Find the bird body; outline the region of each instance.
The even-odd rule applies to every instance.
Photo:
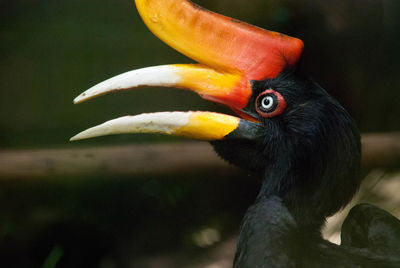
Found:
[[[242,268],[275,267],[400,267],[400,221],[388,213],[368,205],[356,206],[343,224],[342,245],[336,245],[322,239],[320,231],[327,217],[337,212],[349,202],[360,186],[361,180],[359,173],[361,153],[360,137],[354,121],[344,108],[322,88],[303,72],[299,63],[303,49],[303,42],[299,39],[262,29],[207,11],[186,0],[135,0],[138,11],[151,31],[170,46],[198,62],[198,64],[164,65],[136,70],[114,77],[87,90],[75,99],[76,103],[114,91],[135,88],[141,86],[174,86],[194,91],[204,98],[230,107],[239,117],[207,112],[176,112],[148,114],[118,118],[82,132],[71,139],[75,140],[111,134],[151,132],[163,133],[210,141],[217,153],[228,162],[258,174],[263,183],[255,203],[246,213],[240,231],[234,263],[234,267]]]
[[[276,196],[263,196],[258,197],[254,205],[249,208],[243,220],[237,245],[234,264],[234,268],[267,267],[372,267],[400,267],[400,251],[398,246],[400,241],[399,230],[400,222],[390,214],[371,205],[366,206],[382,216],[375,224],[376,231],[371,234],[362,234],[358,239],[371,241],[367,244],[351,244],[347,242],[348,237],[357,236],[356,230],[342,230],[342,245],[337,245],[323,239],[318,229],[313,231],[302,228],[293,217],[281,199]],[[390,221],[384,230],[380,225],[381,221],[385,222]],[[375,228],[370,226],[364,230],[370,233]],[[363,214],[373,220],[378,220],[375,216]],[[345,221],[351,221],[351,214]],[[359,210],[359,205],[352,210]],[[351,229],[358,225],[351,224]]]

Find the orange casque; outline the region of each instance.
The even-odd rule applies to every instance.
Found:
[[[251,94],[250,80],[262,80],[275,77],[284,69],[289,66],[293,66],[298,62],[303,50],[303,42],[299,39],[291,37],[275,32],[262,29],[204,9],[186,0],[135,0],[137,8],[144,22],[153,33],[167,44],[176,50],[201,64],[213,69],[222,75],[226,75],[228,79],[221,79],[215,87],[220,93],[207,94],[207,92],[201,93],[202,97],[211,100],[227,105],[237,111],[245,107]],[[189,75],[186,82],[192,87],[195,82],[189,82],[194,77]],[[213,91],[213,80],[208,86]]]

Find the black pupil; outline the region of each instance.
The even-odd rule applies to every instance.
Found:
[[[266,113],[270,113],[276,110],[278,103],[276,95],[272,93],[268,93],[260,97],[258,103],[258,107],[261,111]]]

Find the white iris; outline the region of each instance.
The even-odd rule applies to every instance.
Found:
[[[272,108],[274,104],[274,100],[273,97],[269,96],[267,96],[263,98],[261,104],[263,109],[268,110]]]

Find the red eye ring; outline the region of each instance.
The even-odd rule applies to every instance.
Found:
[[[282,95],[278,92],[272,89],[268,89],[259,94],[255,102],[256,110],[260,116],[267,118],[269,118],[277,116],[283,113],[287,105],[285,100]]]

